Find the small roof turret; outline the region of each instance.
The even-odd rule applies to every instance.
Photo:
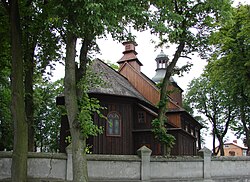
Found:
[[[166,68],[168,64],[169,59],[167,55],[162,51],[164,50],[161,50],[161,51],[157,56],[155,60],[157,64],[156,73],[154,77],[153,76],[152,80],[157,83],[161,81],[164,77],[166,73]]]
[[[163,50],[161,50],[161,52],[157,55],[156,60],[159,59],[168,59],[167,55],[163,52]]]

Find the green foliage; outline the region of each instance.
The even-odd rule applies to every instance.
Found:
[[[151,2],[155,9],[152,9],[152,20],[149,25],[153,33],[158,33],[161,35],[161,39],[159,45],[166,45],[175,44],[179,45],[181,42],[185,42],[185,46],[183,51],[181,53],[182,56],[187,56],[191,53],[199,51],[201,55],[205,56],[204,51],[208,49],[208,38],[210,34],[218,25],[218,20],[223,20],[227,18],[229,14],[230,6],[229,0],[222,1],[212,0],[198,1],[200,0],[176,0],[174,1],[168,0],[164,1],[153,1]]]
[[[0,58],[1,62],[0,67],[0,150],[11,150],[13,146],[13,123],[12,123],[10,107],[11,103],[10,77],[10,57],[11,59],[10,52],[9,26],[6,26],[8,22],[8,18],[5,11],[1,5],[0,6]]]
[[[250,5],[239,5],[238,7],[233,9],[231,17],[227,21],[221,22],[221,28],[216,32],[214,32],[210,42],[215,48],[213,53],[211,56],[211,62],[209,65],[210,74],[212,79],[216,82],[220,82],[223,88],[227,90],[234,99],[232,103],[234,104],[237,109],[237,118],[231,127],[235,130],[238,137],[244,136],[242,137],[246,138],[249,134],[250,118],[249,114],[250,98],[250,54],[249,50],[250,48]],[[250,148],[250,139],[244,141],[248,144],[248,148]]]
[[[9,85],[6,85],[0,84],[0,150],[11,150],[13,146],[13,123],[11,117],[10,105],[11,101],[11,93]]]
[[[112,62],[108,60],[109,61],[103,61],[112,68],[117,71],[119,70],[119,66],[117,64],[113,63]]]
[[[200,114],[204,114],[208,120],[212,125],[212,129],[213,137],[216,137],[219,141],[222,146],[223,139],[227,132],[230,124],[234,121],[236,116],[236,112],[234,104],[234,99],[228,91],[228,87],[224,89],[223,88],[220,82],[215,82],[211,80],[210,74],[209,70],[199,78],[193,80],[189,86],[188,91],[185,97],[187,102],[192,108],[197,110]],[[213,146],[213,151],[215,154],[215,146]]]
[[[186,95],[187,101],[191,106],[192,108],[197,110],[200,113],[205,115],[211,123],[215,118],[217,121],[217,125],[219,128],[223,128],[222,125],[225,124],[226,119],[227,121],[228,113],[235,115],[235,111],[233,109],[233,99],[230,95],[226,90],[222,88],[219,82],[212,82],[208,76],[209,75],[202,75],[202,76],[196,79],[192,80],[191,84],[189,86],[188,91]]]
[[[104,84],[102,80],[100,79],[99,74],[96,74],[91,71],[90,66],[88,67],[87,72],[88,77],[86,77],[82,78],[78,84],[78,87],[81,88],[82,95],[78,101],[79,110],[78,119],[80,123],[80,127],[82,132],[83,137],[87,138],[90,136],[95,136],[102,133],[103,132],[103,128],[102,126],[98,126],[94,123],[93,116],[95,112],[99,117],[104,118],[106,117],[101,113],[101,110],[105,109],[105,108],[101,106],[99,100],[95,98],[90,98],[88,94],[89,88],[94,87],[99,87],[103,85]]]
[[[92,154],[91,150],[93,146],[91,145],[87,145],[85,149],[86,154]]]
[[[80,111],[78,117],[80,124],[81,129],[83,136],[83,137],[88,138],[88,136],[95,136],[98,134],[102,133],[103,129],[103,128],[104,127],[95,125],[93,119],[93,115],[95,112],[100,116],[102,116],[100,110],[102,108],[99,103],[99,101],[95,98],[89,98],[87,94],[84,94],[84,95],[79,103]]]
[[[188,58],[188,56],[194,52],[198,52],[205,57],[205,52],[208,48],[207,44],[211,31],[215,30],[217,25],[217,21],[223,19],[228,9],[230,9],[230,1],[228,0],[218,2],[217,0],[206,0],[202,1],[196,0],[174,0],[176,1],[168,0],[163,1],[150,1],[152,6],[151,10],[152,16],[149,23],[150,28],[152,33],[159,34],[160,40],[158,46],[162,46],[164,45],[169,46],[172,44],[176,44],[176,50],[171,61],[169,63],[166,69],[166,73],[161,86],[161,92],[159,105],[158,122],[160,122],[159,131],[156,132],[160,134],[166,132],[160,128],[164,126],[162,122],[164,116],[165,117],[167,101],[167,87],[171,76],[175,72],[180,74],[184,71],[189,71],[191,64],[184,65],[182,68],[175,68],[178,61],[180,57]]]
[[[143,28],[145,27],[148,15],[147,8],[149,7],[146,0],[141,1],[133,0],[99,1],[98,0],[92,1],[86,1],[76,0],[74,1],[51,1],[50,6],[54,8],[54,12],[51,13],[50,22],[60,28],[61,35],[65,35],[65,30],[69,30],[75,34],[78,38],[93,40],[99,37],[104,37],[109,32],[115,40],[125,40],[124,31],[125,27],[129,22],[133,22],[136,29]],[[72,20],[68,21],[71,17],[75,17]]]
[[[35,112],[34,110],[35,130],[35,146],[40,149],[41,152],[54,152],[58,151],[59,145],[59,141],[58,141],[60,130],[60,122],[61,114],[60,109],[56,105],[56,97],[62,93],[63,89],[62,84],[62,79],[55,82],[51,82],[40,78],[34,86],[34,106]]]
[[[168,147],[166,148],[173,148],[173,147],[175,143],[175,137],[170,134],[167,133],[167,129],[161,125],[162,122],[157,118],[153,120],[152,123],[153,130],[152,130],[156,138],[165,145]],[[165,121],[164,123],[166,123]]]
[[[195,109],[190,106],[189,104],[190,104],[185,97],[183,100],[182,106],[183,104],[183,107],[187,112],[193,116],[195,120],[197,120],[201,125],[202,123],[203,127],[207,128],[207,124],[209,124],[199,115],[195,115]]]

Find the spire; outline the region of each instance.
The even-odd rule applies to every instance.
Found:
[[[165,77],[167,65],[168,65],[169,58],[168,57],[163,51],[162,49],[161,51],[157,56],[155,60],[157,65],[156,72],[155,76],[152,79],[153,81],[157,83],[159,82]]]
[[[131,27],[129,27],[129,31],[127,41],[123,42],[122,44],[124,45],[125,49],[125,51],[123,51],[123,56],[117,63],[121,66],[126,62],[130,64],[132,66],[139,71],[140,71],[140,66],[142,66],[142,64],[138,59],[136,55],[137,55],[135,48],[137,45],[137,43],[135,42],[133,37],[131,33]]]

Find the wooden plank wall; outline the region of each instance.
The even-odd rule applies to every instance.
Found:
[[[158,103],[160,99],[160,94],[159,92],[154,85],[145,79],[144,79],[140,73],[135,71],[129,64],[125,63],[124,67],[120,70],[120,73],[127,78],[134,87],[148,100],[154,105],[158,104]]]
[[[196,143],[196,139],[184,131],[180,129],[176,129],[178,130],[169,130],[168,132],[173,135],[176,139],[175,144],[172,150],[171,151],[171,155],[195,155],[197,154]]]
[[[114,98],[106,99],[102,100],[102,105],[107,108],[107,109],[103,111],[104,116],[107,116],[108,112],[115,111],[119,113],[121,117],[121,136],[107,136],[106,133],[106,127],[107,121],[104,119],[99,118],[96,114],[94,117],[95,123],[100,126],[103,126],[104,128],[103,134],[93,137],[91,144],[93,145],[93,150],[92,148],[93,153],[98,154],[124,154],[124,155],[133,153],[133,139],[132,134],[133,122],[132,124],[133,118],[133,103],[131,100],[127,99],[126,100],[112,97]]]

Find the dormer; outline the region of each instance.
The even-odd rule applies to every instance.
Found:
[[[119,68],[120,67],[126,62],[136,69],[139,73],[140,72],[140,68],[142,65],[142,64],[138,59],[136,55],[137,55],[137,51],[136,53],[135,48],[137,45],[138,44],[134,41],[125,41],[127,42],[123,42],[124,48],[125,46],[125,51],[123,51],[123,55],[124,54],[122,58],[117,62],[119,64]]]

